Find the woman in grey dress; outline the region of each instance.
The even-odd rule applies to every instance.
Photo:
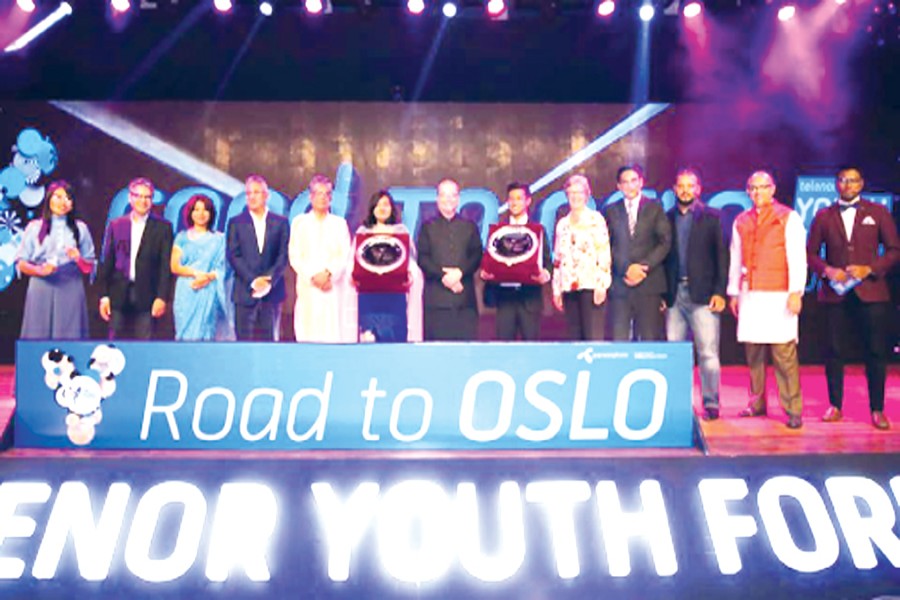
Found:
[[[30,277],[26,296],[21,335],[21,339],[82,339],[88,337],[88,321],[83,276],[92,272],[95,260],[95,250],[91,235],[84,222],[75,218],[75,199],[70,184],[60,180],[50,184],[47,189],[42,218],[33,220],[26,228],[16,259],[19,272]]]

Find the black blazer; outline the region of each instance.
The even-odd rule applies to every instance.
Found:
[[[720,211],[708,207],[696,200],[690,210],[693,216],[687,250],[687,273],[682,275],[688,278],[691,301],[697,304],[708,304],[712,295],[719,295],[725,298],[726,294],[729,261],[728,252],[724,242]],[[679,275],[678,254],[678,233],[674,223],[678,207],[673,207],[667,214],[671,227],[673,238],[670,251],[665,262],[667,281],[666,303],[669,307],[674,304]]]
[[[670,224],[661,205],[658,201],[642,196],[640,201],[634,237],[629,234],[627,211],[623,200],[608,206],[604,212],[609,232],[612,263],[612,284],[610,290],[610,296],[624,296],[630,294],[654,294],[663,295],[666,291],[666,282],[663,264],[671,246],[672,236]],[[629,265],[635,263],[644,264],[649,267],[647,277],[638,286],[630,287],[623,280]]]
[[[417,242],[418,263],[424,275],[423,303],[425,308],[476,308],[473,274],[479,269],[482,254],[482,247],[480,235],[475,224],[457,215],[450,221],[439,215],[421,226]],[[442,285],[443,267],[457,267],[463,272],[462,282],[464,289],[461,294],[455,294]]]
[[[142,312],[149,312],[155,299],[160,298],[168,303],[172,278],[170,267],[171,250],[173,241],[173,232],[171,224],[150,214],[147,219],[135,261],[134,308]],[[131,216],[126,215],[110,222],[104,237],[103,253],[97,276],[100,297],[109,297],[112,309],[120,310],[126,303],[130,281],[129,277],[131,240]]]
[[[502,286],[496,283],[486,282],[484,288],[484,306],[496,307],[498,302],[517,300],[521,301],[528,312],[541,312],[543,308],[543,286],[537,284],[514,287]],[[543,268],[552,273],[553,267],[549,240],[545,228],[541,226],[543,234],[542,262]],[[498,224],[504,225],[509,223],[509,214],[498,219]],[[541,224],[533,220],[529,216],[529,224]]]
[[[235,273],[233,295],[233,303],[249,307],[259,301],[252,297],[251,282],[259,276],[271,276],[272,289],[264,300],[278,303],[283,302],[286,296],[284,274],[288,261],[289,224],[286,218],[269,211],[266,218],[266,230],[262,253],[259,250],[252,218],[246,209],[229,221],[227,234],[226,251],[228,261]]]

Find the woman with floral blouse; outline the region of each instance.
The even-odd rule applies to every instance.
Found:
[[[608,229],[604,217],[597,211],[588,207],[591,191],[588,179],[582,175],[572,175],[567,179],[564,188],[569,204],[570,212],[558,222],[556,227],[552,286],[554,306],[565,314],[569,337],[574,340],[604,340],[606,304],[606,294],[611,282],[611,259]]]

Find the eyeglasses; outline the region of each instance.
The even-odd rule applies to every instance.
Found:
[[[840,177],[836,180],[840,183],[845,184],[858,184],[862,182],[862,179],[857,177]]]
[[[140,194],[132,192],[129,193],[130,197],[138,199],[148,199],[146,200],[152,199],[152,194]]]
[[[772,188],[775,186],[772,184],[762,184],[758,185],[747,185],[747,191],[750,192],[758,191]]]

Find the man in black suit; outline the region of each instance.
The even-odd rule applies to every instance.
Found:
[[[698,359],[701,381],[701,390],[706,420],[716,420],[719,416],[720,358],[720,314],[725,308],[728,271],[728,251],[724,243],[720,212],[704,205],[700,200],[701,184],[698,173],[690,169],[682,169],[677,173],[675,186],[676,204],[667,214],[673,233],[672,247],[664,263],[667,279],[666,306],[666,328],[668,341],[685,341],[690,329]]]
[[[492,293],[497,307],[496,324],[496,335],[498,340],[508,341],[516,339],[517,332],[525,342],[539,340],[541,316],[543,307],[543,285],[550,281],[551,254],[546,233],[542,228],[542,270],[532,275],[532,284],[508,283],[487,283],[485,292],[486,297]],[[507,186],[507,214],[499,219],[499,225],[523,225],[528,223],[528,212],[532,202],[531,194],[526,184],[515,182]],[[481,276],[487,282],[494,280],[494,275],[482,269]]]
[[[280,310],[286,295],[283,275],[288,261],[289,226],[286,218],[269,211],[267,205],[269,194],[267,182],[260,175],[250,175],[245,183],[247,209],[231,220],[228,226],[226,249],[228,261],[235,273],[233,295],[235,306],[236,335],[238,340],[257,340],[268,341],[277,340],[276,329],[280,322]]]
[[[147,178],[136,178],[128,184],[131,213],[111,221],[104,236],[102,260],[97,275],[100,295],[99,310],[101,318],[109,323],[109,338],[113,339],[132,336],[136,339],[151,339],[153,319],[158,319],[165,314],[171,283],[170,262],[173,234],[171,224],[151,214],[154,186]]]
[[[608,207],[605,212],[609,232],[612,260],[612,283],[609,294],[612,317],[612,340],[623,341],[632,339],[632,324],[636,340],[663,340],[663,317],[660,308],[663,295],[666,291],[666,279],[663,264],[671,245],[671,226],[660,203],[643,196],[644,175],[640,166],[631,165],[622,167],[617,171],[617,186],[623,195],[623,200]]]
[[[425,341],[440,340],[472,340],[478,337],[478,317],[473,275],[478,269],[482,254],[481,238],[475,224],[457,215],[460,199],[459,184],[451,179],[443,179],[437,186],[437,204],[439,215],[421,226],[417,243],[419,265],[425,277],[423,294],[424,314],[424,337]]]
[[[836,182],[839,200],[829,207],[821,209],[814,217],[807,242],[807,257],[810,267],[821,279],[817,300],[825,306],[827,338],[826,375],[830,405],[822,419],[828,423],[842,420],[843,367],[849,353],[848,340],[857,335],[862,334],[866,374],[872,422],[877,429],[886,430],[891,426],[883,412],[890,331],[895,319],[895,313],[886,276],[900,260],[900,242],[894,220],[885,207],[861,198],[864,181],[859,168],[849,167],[838,171]],[[825,258],[819,255],[824,244]]]

